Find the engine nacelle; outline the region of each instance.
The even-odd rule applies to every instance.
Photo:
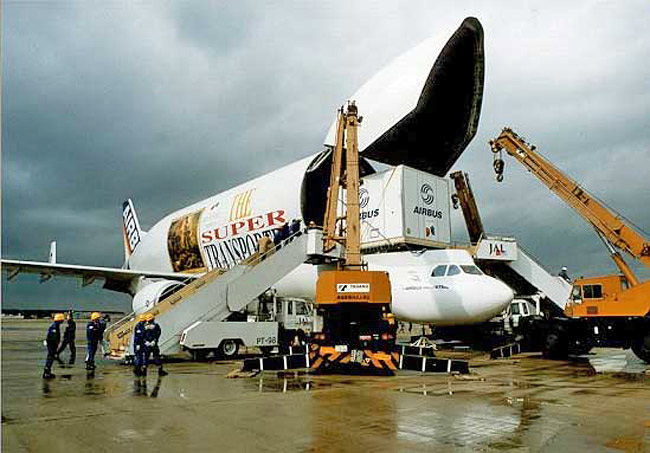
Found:
[[[165,280],[161,280],[150,283],[138,290],[133,299],[132,304],[132,308],[136,315],[147,311],[154,307],[157,303],[184,287],[186,284],[178,281]]]

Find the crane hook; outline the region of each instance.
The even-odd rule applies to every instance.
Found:
[[[504,160],[502,159],[500,154],[499,156],[495,155],[494,158],[493,163],[493,167],[496,174],[496,178],[498,182],[504,181],[503,180],[504,176],[503,176],[505,164]]]
[[[452,205],[455,210],[459,208],[459,198],[458,194],[453,194],[451,197]]]

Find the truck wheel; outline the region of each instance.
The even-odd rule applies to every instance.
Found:
[[[647,363],[650,363],[650,334],[647,335],[636,340],[632,343],[631,348],[635,355],[639,358]]]
[[[560,332],[554,330],[550,332],[546,337],[543,349],[543,357],[550,359],[565,359],[568,354],[568,350],[567,345],[563,336]]]
[[[238,352],[239,345],[236,340],[223,340],[219,347],[219,352],[220,356],[227,359],[231,359],[237,356]]]

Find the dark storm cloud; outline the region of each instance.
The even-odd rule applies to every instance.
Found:
[[[511,125],[532,141],[555,163],[638,224],[650,230],[649,174],[650,36],[646,29],[650,9],[645,2],[608,3],[496,2],[437,3],[397,2],[289,2],[279,5],[265,2],[59,3],[3,3],[3,103],[2,256],[41,260],[46,257],[50,239],[58,239],[60,262],[120,266],[123,259],[119,204],[127,197],[133,198],[145,229],[167,213],[319,150],[336,107],[388,61],[437,31],[455,26],[468,14],[482,20],[486,39],[486,87],[479,134],[455,166],[469,172],[488,231],[516,235],[522,244],[553,270],[566,263],[576,273],[600,273],[611,267],[601,244],[587,226],[512,160],[507,160],[506,181],[498,186],[491,172],[491,156],[486,143],[505,125]],[[128,301],[118,294],[91,290],[76,291],[72,282],[34,285],[34,279],[19,277],[20,283],[3,286],[3,301],[67,300]],[[466,235],[458,215],[453,229],[460,240]]]

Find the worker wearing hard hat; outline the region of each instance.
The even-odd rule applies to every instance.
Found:
[[[103,337],[104,329],[105,324],[101,320],[101,313],[97,312],[91,312],[90,322],[87,324],[86,331],[87,346],[86,365],[86,369],[92,372],[95,368],[95,356],[99,344]]]
[[[65,330],[63,334],[63,340],[61,343],[57,352],[57,357],[60,357],[60,354],[64,351],[66,347],[69,347],[70,351],[69,365],[73,365],[75,361],[76,357],[76,347],[75,343],[76,331],[76,325],[73,314],[72,310],[70,310],[67,315],[67,324]]]
[[[52,364],[57,357],[57,353],[61,336],[60,333],[60,325],[65,319],[64,313],[56,313],[54,316],[53,323],[48,327],[45,343],[47,347],[47,356],[43,374],[43,379],[51,379],[56,376],[51,371]]]
[[[133,347],[135,359],[134,360],[134,375],[138,376],[142,376],[145,365],[145,356],[144,335],[147,315],[144,314],[139,316],[139,321],[134,328]]]
[[[560,271],[558,275],[558,276],[562,278],[566,281],[570,283],[571,283],[571,280],[568,274],[566,266],[563,266]]]
[[[151,355],[153,355],[153,363],[158,366],[158,373],[161,377],[168,374],[163,370],[158,343],[161,333],[161,327],[156,323],[152,313],[146,313],[141,317],[141,321],[136,326],[134,334],[134,346],[136,357],[134,372],[137,376],[146,376],[148,363]]]

